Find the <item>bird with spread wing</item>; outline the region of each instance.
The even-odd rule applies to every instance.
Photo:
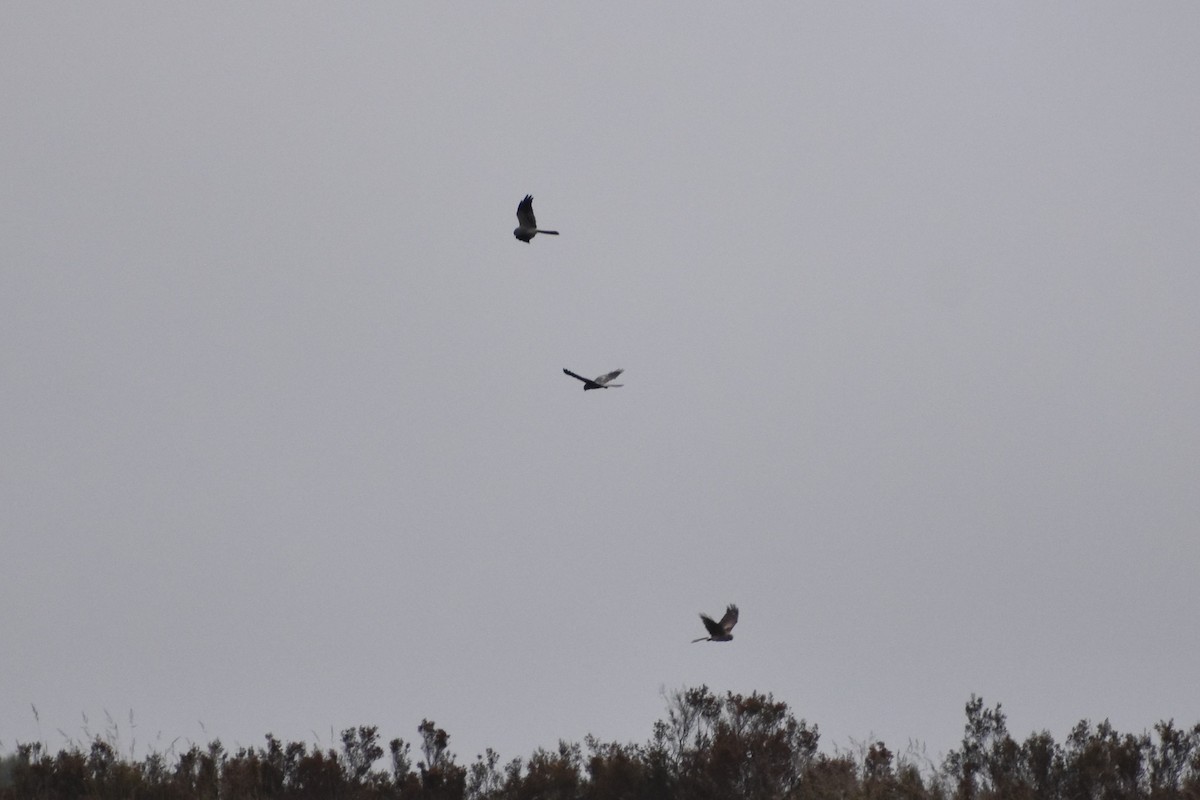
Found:
[[[519,205],[517,210],[518,226],[513,233],[518,240],[527,243],[537,234],[559,235],[558,231],[538,229],[532,205],[533,199],[531,195],[526,195]]]
[[[624,385],[609,383],[619,376],[625,370],[621,369],[616,370],[592,379],[586,378],[569,370],[564,368],[562,372],[585,383],[583,390],[618,388]]]
[[[700,617],[710,635],[696,639],[692,643],[703,641],[724,642],[733,640],[733,636],[731,632],[738,620],[738,609],[736,605],[730,604],[720,622],[716,622],[706,614],[701,613]]]

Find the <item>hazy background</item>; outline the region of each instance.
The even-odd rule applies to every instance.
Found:
[[[646,741],[668,690],[705,683],[718,692],[769,691],[822,730],[826,747],[874,735],[901,750],[914,737],[936,755],[957,744],[970,693],[1004,704],[1015,737],[1044,727],[1060,738],[1082,717],[1138,732],[1163,718],[1200,722],[1200,412],[1200,62],[1196,3],[607,4],[128,3],[10,3],[0,26],[0,360],[0,751],[39,738],[56,748],[115,719],[124,745],[165,748],[173,739],[261,746],[264,734],[311,741],[360,723],[412,740],[424,716],[448,730],[461,761],[491,745],[507,759],[590,732],[605,740]],[[743,611],[732,645],[694,645],[701,611],[718,614],[732,601]],[[515,205],[528,192],[552,237],[515,241]],[[594,375],[623,366],[625,389],[585,393],[561,368]]]

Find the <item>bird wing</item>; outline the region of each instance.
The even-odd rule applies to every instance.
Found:
[[[727,609],[719,624],[721,631],[726,634],[730,633],[737,622],[739,613],[736,605],[730,604]]]
[[[564,373],[581,381],[591,387],[599,388],[600,385],[591,379],[583,377],[565,368],[563,370]]]
[[[623,369],[618,369],[614,371],[598,377],[594,379],[594,382],[600,385],[606,384],[618,377],[623,371]]]
[[[536,228],[536,222],[532,206],[532,195],[526,195],[519,205],[517,211],[517,216],[520,226],[524,228]]]
[[[722,636],[725,632],[721,625],[705,614],[700,614],[700,618],[711,636]]]

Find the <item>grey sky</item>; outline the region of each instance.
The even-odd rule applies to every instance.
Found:
[[[106,709],[145,746],[181,737],[247,745],[369,723],[410,739],[423,716],[445,726],[461,759],[492,745],[508,758],[586,734],[641,742],[664,709],[660,691],[704,683],[718,691],[772,691],[839,745],[874,734],[895,747],[923,738],[934,756],[956,743],[969,694],[1004,703],[1016,734],[1109,717],[1120,730],[1199,720],[1200,374],[1200,146],[1200,5],[1095,3],[334,5],[276,4],[11,4],[0,27],[0,213],[0,606],[0,750],[40,737],[56,746]],[[731,645],[688,644],[731,601],[743,612]],[[528,192],[550,237],[514,241],[515,205]],[[585,393],[562,367],[593,376],[623,366],[622,390]]]

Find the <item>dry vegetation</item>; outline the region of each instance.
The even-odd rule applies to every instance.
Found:
[[[449,735],[430,720],[421,722],[415,744],[394,738],[384,747],[374,726],[343,731],[340,750],[281,742],[268,734],[265,747],[227,752],[219,741],[171,754],[153,753],[140,760],[121,757],[111,737],[95,736],[85,748],[75,744],[52,755],[41,743],[22,744],[0,763],[0,800],[40,798],[393,798],[404,800],[673,800],[713,800],[805,798],[851,800],[979,799],[986,800],[1141,798],[1200,800],[1200,724],[1184,730],[1160,721],[1152,733],[1118,733],[1107,723],[1080,722],[1061,744],[1043,731],[1019,741],[1010,736],[1000,704],[988,709],[976,696],[967,703],[963,741],[939,766],[911,752],[900,756],[881,742],[863,743],[856,752],[821,753],[818,731],[769,695],[716,695],[704,686],[672,693],[665,718],[654,725],[652,738],[644,744],[601,743],[590,737],[582,744],[565,743],[504,764],[492,749],[464,765],[449,750]]]

